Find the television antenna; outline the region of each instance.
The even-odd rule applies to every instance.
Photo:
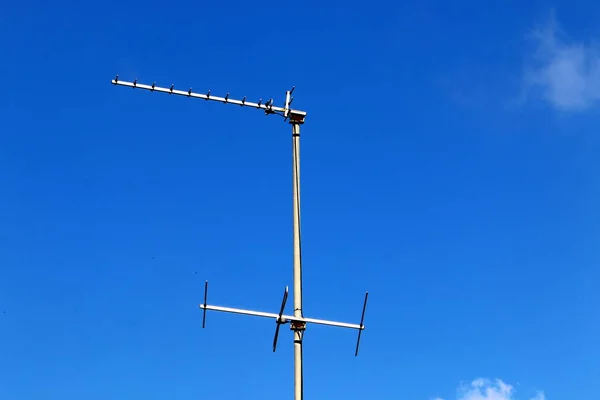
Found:
[[[294,400],[303,400],[303,355],[302,351],[303,339],[306,325],[310,323],[358,330],[357,342],[354,356],[358,355],[362,330],[365,330],[364,319],[368,297],[368,292],[366,292],[361,316],[360,323],[356,324],[309,318],[304,317],[302,310],[302,269],[301,246],[300,213],[300,154],[299,150],[300,134],[300,125],[304,124],[307,113],[303,111],[290,108],[293,101],[292,94],[295,88],[286,91],[285,103],[283,107],[275,106],[272,98],[263,103],[261,98],[257,103],[246,101],[246,96],[241,100],[231,99],[228,92],[225,97],[213,96],[209,91],[205,94],[192,92],[191,88],[187,90],[176,90],[172,84],[169,88],[158,87],[155,82],[150,85],[138,83],[136,78],[133,82],[121,81],[117,75],[112,81],[112,85],[128,87],[213,101],[264,110],[265,114],[275,114],[281,116],[292,125],[293,177],[293,245],[294,249],[293,266],[294,310],[293,315],[283,315],[288,297],[288,287],[286,286],[279,313],[272,313],[217,306],[207,304],[208,281],[205,282],[204,295],[204,302],[198,306],[203,310],[203,318],[202,327],[205,327],[207,310],[218,311],[273,319],[276,325],[273,343],[273,352],[276,352],[280,326],[289,323],[294,335]]]

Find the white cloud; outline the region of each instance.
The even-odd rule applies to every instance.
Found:
[[[554,108],[561,111],[584,111],[596,106],[600,105],[600,47],[581,41],[569,40],[560,28],[553,17],[543,28],[536,29],[532,35],[535,45],[535,49],[530,65],[527,69],[525,79],[527,91],[535,90]]]
[[[463,385],[459,388],[457,399],[460,400],[519,400],[515,395],[514,387],[506,383],[499,379],[492,381],[485,379],[477,379],[468,384]],[[546,400],[545,394],[542,392],[538,392],[534,397],[531,397],[527,400]],[[441,400],[443,399],[437,398],[436,400]]]

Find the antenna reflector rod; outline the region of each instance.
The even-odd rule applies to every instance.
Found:
[[[205,322],[207,307],[207,296],[208,280],[206,280],[205,283],[204,301],[203,314],[203,321],[202,328],[205,328]]]
[[[155,87],[156,82],[154,81],[152,85],[152,91],[153,89],[154,91]]]
[[[229,97],[229,93],[227,93],[225,97],[225,102],[227,102]]]
[[[137,85],[137,79],[138,78],[134,79],[133,84],[134,89]]]
[[[174,84],[172,84],[170,88],[170,92],[172,93],[174,89]]]
[[[359,347],[361,336],[362,330],[364,330],[364,323],[363,325],[364,320],[367,303],[368,297],[368,292],[366,292],[365,297],[360,323],[360,327],[358,331],[357,346],[356,344],[355,356],[357,356],[359,351]]]
[[[294,85],[290,91],[290,96],[292,94],[295,88],[295,87]]]
[[[247,96],[244,96],[241,102],[242,104],[241,103],[242,106],[245,105],[246,100]]]
[[[210,91],[211,93],[210,89],[209,89],[206,96],[208,101],[208,98],[210,98]]]
[[[115,84],[119,82],[118,81],[119,75],[117,74],[114,80],[115,82]]]

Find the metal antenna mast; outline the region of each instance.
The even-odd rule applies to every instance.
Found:
[[[263,104],[262,99],[255,103],[246,101],[246,96],[241,100],[229,99],[229,93],[224,97],[212,96],[210,90],[205,94],[193,93],[191,87],[188,91],[174,89],[174,84],[169,89],[156,86],[155,81],[152,85],[138,84],[137,79],[132,82],[120,81],[118,75],[112,81],[113,85],[123,86],[220,102],[264,110],[265,114],[276,114],[281,116],[292,125],[293,177],[293,233],[294,255],[293,259],[294,305],[293,315],[284,315],[288,294],[288,287],[285,288],[284,294],[279,313],[272,313],[225,307],[208,305],[207,300],[208,281],[205,281],[204,302],[198,306],[203,310],[203,320],[202,327],[205,328],[206,310],[226,312],[260,317],[271,318],[275,321],[276,325],[273,343],[273,353],[276,349],[280,326],[289,323],[294,335],[294,400],[303,400],[303,360],[302,349],[304,332],[308,323],[354,329],[358,330],[358,334],[355,355],[358,355],[361,334],[365,327],[363,323],[368,297],[368,291],[365,295],[360,323],[356,324],[309,318],[305,318],[302,311],[302,269],[301,246],[300,213],[300,153],[299,149],[300,133],[300,127],[305,121],[307,112],[291,109],[293,88],[287,92],[284,107],[274,106],[272,98]]]

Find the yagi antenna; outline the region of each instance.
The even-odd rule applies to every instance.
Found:
[[[111,81],[113,85],[164,93],[168,94],[201,99],[263,110],[265,114],[275,114],[281,116],[292,125],[292,150],[293,210],[293,246],[294,250],[293,275],[293,315],[284,315],[289,289],[285,288],[283,299],[278,313],[272,313],[217,306],[207,304],[208,281],[205,281],[204,302],[198,306],[203,310],[202,327],[206,326],[206,312],[209,310],[274,319],[276,326],[273,342],[273,352],[276,352],[280,327],[285,324],[289,324],[294,334],[294,400],[303,400],[303,357],[302,353],[303,337],[308,323],[353,329],[358,330],[358,334],[355,355],[357,357],[362,333],[365,328],[364,321],[368,297],[368,291],[365,296],[360,322],[356,324],[304,317],[302,310],[302,278],[300,219],[300,156],[299,152],[300,138],[300,125],[304,124],[307,113],[303,111],[292,109],[294,87],[286,92],[283,107],[275,106],[273,98],[269,98],[264,104],[261,98],[258,102],[247,101],[245,95],[242,100],[237,100],[230,97],[229,93],[222,97],[212,95],[209,89],[205,94],[193,92],[191,88],[187,90],[176,90],[173,84],[168,88],[158,87],[154,81],[151,85],[138,83],[137,78],[133,82],[121,81],[118,75]]]
[[[212,95],[210,89],[205,93],[194,93],[191,88],[184,90],[179,90],[175,89],[173,84],[168,88],[158,87],[154,81],[152,85],[139,84],[135,78],[133,82],[122,81],[117,74],[111,83],[115,85],[147,90],[155,92],[159,92],[213,101],[227,104],[231,104],[263,110],[267,114],[278,114],[286,119],[294,116],[294,123],[303,124],[306,116],[306,112],[297,110],[290,110],[291,101],[290,97],[295,87],[286,92],[286,102],[283,107],[274,106],[274,98],[269,98],[264,104],[260,98],[258,102],[252,102],[246,101],[246,96],[241,100],[231,99],[228,92],[224,97],[221,97]]]

